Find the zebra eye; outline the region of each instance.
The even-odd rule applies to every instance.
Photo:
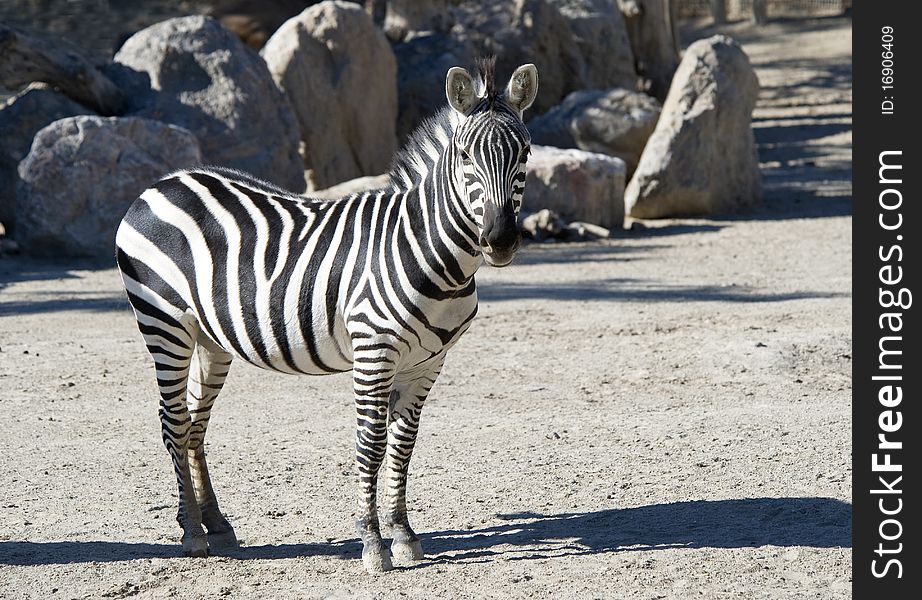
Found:
[[[523,162],[527,160],[529,156],[531,151],[530,146],[525,146],[527,147],[524,147],[521,153],[521,159]]]
[[[461,152],[462,161],[465,166],[470,166],[473,162],[471,158],[467,153],[467,152],[463,150],[459,151]]]

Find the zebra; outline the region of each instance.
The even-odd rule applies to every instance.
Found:
[[[221,390],[234,358],[281,373],[319,375],[352,371],[356,414],[356,462],[359,486],[356,528],[363,544],[362,558],[366,571],[376,573],[393,569],[392,556],[406,562],[423,559],[422,546],[407,517],[406,482],[423,404],[442,367],[447,352],[472,323],[478,305],[474,274],[483,263],[499,267],[510,264],[522,241],[516,223],[523,196],[530,137],[521,117],[537,94],[537,68],[531,63],[516,68],[503,93],[495,89],[495,59],[480,61],[476,80],[465,68],[453,67],[446,74],[447,106],[420,126],[392,162],[389,186],[328,201],[297,195],[237,171],[218,167],[202,167],[174,172],[143,192],[131,206],[116,231],[116,259],[127,295],[156,371],[163,442],[171,458],[179,491],[178,521],[184,555],[200,557],[239,548],[234,529],[219,508],[205,460],[204,439],[213,403]],[[380,518],[376,491],[379,471],[385,479]],[[393,539],[389,551],[382,538],[382,528]]]

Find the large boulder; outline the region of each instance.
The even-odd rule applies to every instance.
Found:
[[[759,91],[759,82],[742,48],[728,36],[719,35],[693,43],[688,47],[675,76],[658,123],[644,150],[636,171],[626,190],[626,209],[632,217],[655,218],[668,216],[727,212],[758,202],[761,194],[761,182],[756,147],[751,125],[751,116]]]
[[[104,114],[114,114],[121,109],[124,98],[121,90],[95,67],[79,48],[57,37],[45,36],[36,37],[0,22],[0,86],[15,90],[34,82],[42,82],[52,85],[73,99]]]
[[[660,103],[650,96],[620,88],[615,88],[608,90],[585,90],[574,92],[567,96],[562,104],[529,122],[528,127],[534,143],[565,148],[575,148],[619,157],[626,162],[628,178],[633,173],[645,144],[655,128],[661,109]]]
[[[447,104],[444,88],[447,73],[450,68],[456,66],[470,66],[476,53],[470,46],[451,36],[439,33],[430,33],[414,37],[406,42],[395,45],[394,50],[398,64],[397,81],[399,98],[398,103],[397,133],[401,140],[405,140],[412,131],[426,118],[434,114]]]
[[[600,225],[609,229],[622,227],[624,218],[625,163],[620,158],[574,149],[562,149],[537,145],[532,145],[532,151],[528,162],[523,209],[532,212],[550,208],[567,221],[579,221]]]
[[[20,164],[16,206],[17,240],[29,253],[56,256],[113,256],[116,227],[127,209],[143,190],[170,171],[199,164],[202,157],[196,137],[188,130],[148,119],[87,116],[75,116],[56,121],[39,131],[28,154]]]
[[[129,102],[127,114],[154,119],[180,126],[193,132],[200,141],[203,159],[206,163],[239,169],[296,192],[304,190],[303,166],[298,153],[297,121],[288,100],[276,86],[264,62],[235,36],[209,17],[191,16],[163,21],[137,33],[127,40],[115,56],[115,64],[108,73],[126,89]]]
[[[620,11],[616,0],[549,0],[567,20],[580,56],[583,69],[579,88],[596,89],[604,89],[617,86],[633,88],[637,77],[635,70],[634,58],[626,24]]]
[[[309,189],[319,189],[360,176],[380,173],[387,168],[396,149],[397,90],[396,79],[397,64],[387,39],[359,5],[340,1],[327,1],[316,5],[287,21],[268,41],[261,52],[272,76],[294,106],[300,131],[303,166],[309,173]]]
[[[15,234],[14,213],[18,164],[28,153],[36,133],[52,122],[69,116],[91,114],[89,109],[44,84],[33,84],[7,101],[6,105],[0,108],[0,222],[5,225],[8,234]]]

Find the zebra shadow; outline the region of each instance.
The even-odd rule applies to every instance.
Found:
[[[21,566],[99,562],[118,562],[157,558],[167,559],[182,557],[180,542],[166,544],[101,541],[64,541],[42,542],[20,541],[0,541],[0,565],[16,565]],[[361,557],[362,543],[357,540],[334,541],[327,543],[274,544],[248,546],[244,545],[239,549],[224,555],[237,560],[278,559],[314,556],[327,556],[347,559]]]
[[[744,548],[768,545],[822,548],[851,548],[851,505],[835,499],[807,497],[803,498],[758,498],[668,503],[629,508],[547,515],[533,512],[497,515],[498,524],[470,530],[447,530],[421,534],[427,553],[427,559],[411,568],[424,568],[443,563],[541,559],[635,551],[654,551],[672,548]],[[175,558],[181,555],[180,544],[134,543],[103,541],[58,541],[52,542],[0,541],[0,565],[37,565],[127,561],[154,558]],[[357,538],[320,543],[245,545],[227,556],[236,560],[264,560],[323,556],[342,559],[356,559],[361,556],[362,544]]]
[[[416,568],[444,562],[484,562],[499,558],[507,560],[551,559],[557,557],[640,551],[653,551],[674,548],[747,548],[763,546],[797,546],[819,548],[851,548],[851,504],[834,499],[813,497],[789,497],[691,501],[651,505],[629,508],[547,515],[533,512],[499,515],[502,523],[477,529],[433,532],[423,536],[429,560]]]
[[[495,302],[529,299],[543,299],[561,301],[596,301],[653,303],[702,302],[724,302],[747,303],[781,302],[805,299],[846,297],[846,293],[819,291],[802,291],[774,292],[748,286],[700,285],[690,286],[658,282],[654,280],[631,278],[606,278],[574,281],[563,284],[553,284],[507,281],[500,284],[492,281],[478,284],[478,295],[481,300]]]

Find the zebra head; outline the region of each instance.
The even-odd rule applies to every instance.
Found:
[[[454,67],[449,70],[446,79],[446,93],[450,106],[461,115],[461,123],[455,128],[450,157],[464,187],[464,193],[478,230],[478,242],[487,263],[499,267],[509,265],[521,242],[521,235],[516,224],[525,186],[525,168],[530,149],[530,135],[522,119],[523,112],[534,102],[538,83],[536,66],[528,63],[516,69],[502,94],[497,93],[494,81],[495,59],[488,59],[479,63],[480,76],[477,82],[464,68]]]

